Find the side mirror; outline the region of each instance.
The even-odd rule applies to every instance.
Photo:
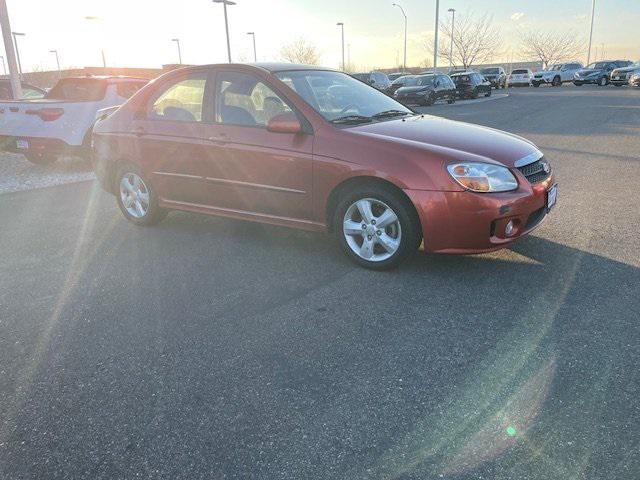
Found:
[[[274,133],[297,134],[302,131],[302,127],[298,119],[294,113],[290,112],[286,112],[275,115],[271,118],[267,124],[267,131]]]

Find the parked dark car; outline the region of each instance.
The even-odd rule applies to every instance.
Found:
[[[476,99],[479,95],[483,95],[487,97],[491,96],[492,90],[491,83],[484,78],[483,76],[476,72],[465,72],[451,75],[451,78],[455,84],[458,97],[462,99],[467,98]]]
[[[541,151],[525,139],[493,129],[415,113],[388,96],[342,72],[295,64],[220,65],[181,68],[159,77],[108,116],[99,120],[93,130],[94,167],[101,185],[114,196],[123,215],[135,225],[150,225],[161,221],[170,209],[241,219],[320,232],[332,231],[346,254],[361,266],[376,269],[392,268],[424,244],[424,252],[479,253],[506,247],[541,224],[557,200],[557,189],[550,164]],[[327,83],[330,102],[320,105],[315,85],[324,93]],[[241,253],[251,255],[248,244]]]
[[[45,95],[46,91],[38,87],[22,82],[22,92],[23,98],[27,99],[32,98],[41,98]],[[0,100],[12,100],[12,91],[9,79],[0,79]]]
[[[400,88],[408,86],[412,86],[416,85],[417,80],[418,76],[414,75],[405,75],[392,81],[389,87],[384,91],[389,95],[393,96],[394,93]]]
[[[480,74],[482,74],[486,80],[490,82],[492,87],[497,89],[500,88],[506,88],[507,79],[507,75],[505,71],[502,67],[488,67],[480,69]]]
[[[610,81],[610,73],[617,68],[627,67],[633,63],[627,60],[617,60],[615,61],[602,61],[594,62],[579,70],[575,73],[573,82],[577,87],[586,84],[596,84],[600,86],[606,86]]]
[[[640,60],[631,65],[613,70],[610,75],[610,82],[614,85],[618,87],[629,84],[631,79],[633,75],[640,72]]]
[[[371,72],[367,73],[360,73],[352,74],[353,77],[366,83],[370,85],[379,90],[384,91],[390,86],[391,82],[386,74],[379,72]]]
[[[468,72],[467,71],[467,69],[451,69],[448,73],[449,76],[451,76],[455,74],[462,73]]]
[[[432,105],[439,100],[445,100],[450,104],[455,102],[456,96],[456,87],[451,78],[446,75],[440,74],[431,74],[427,75],[421,75],[416,77],[416,82],[414,86],[405,86],[397,90],[394,95],[394,98],[404,104],[415,104],[425,106]]]

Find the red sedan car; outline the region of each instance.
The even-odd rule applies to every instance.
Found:
[[[125,217],[137,225],[150,225],[162,220],[170,208],[317,231],[333,231],[347,255],[362,266],[377,269],[391,268],[417,250],[422,241],[426,252],[453,253],[479,253],[505,247],[540,224],[555,203],[557,190],[549,164],[535,145],[522,138],[487,128],[416,113],[379,91],[343,73],[323,68],[289,64],[222,65],[183,68],[163,75],[135,94],[126,104],[96,123],[93,140],[95,169],[104,189],[114,194]]]

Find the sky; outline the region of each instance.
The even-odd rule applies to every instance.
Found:
[[[27,33],[18,42],[24,71],[56,69],[55,57],[49,50],[58,49],[62,67],[98,66],[102,64],[100,50],[104,49],[108,66],[131,67],[156,67],[178,61],[176,45],[171,38],[180,38],[184,63],[196,64],[226,62],[226,45],[222,5],[203,0],[7,0],[12,31]],[[347,57],[360,70],[395,67],[402,62],[404,18],[392,0],[235,0],[237,4],[228,8],[233,61],[253,61],[253,51],[249,30],[256,33],[258,61],[278,61],[282,45],[302,36],[317,47],[321,55],[321,64],[331,67],[339,67],[341,55],[340,31],[335,22],[344,22]],[[455,8],[458,15],[491,15],[504,38],[504,49],[494,61],[529,60],[520,56],[519,31],[533,29],[548,31],[568,29],[584,42],[584,57],[576,60],[586,61],[591,4],[591,0],[440,0],[440,21],[450,21],[449,8]],[[597,0],[592,56],[614,58],[640,59],[640,0]],[[398,0],[408,16],[408,66],[418,66],[433,55],[426,48],[433,36],[435,20],[435,0]]]

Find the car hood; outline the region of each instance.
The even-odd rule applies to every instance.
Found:
[[[408,118],[363,125],[348,129],[354,133],[390,141],[394,141],[410,144],[442,154],[454,160],[468,160],[469,156],[481,157],[474,160],[492,160],[500,163],[508,167],[514,167],[514,163],[520,159],[539,151],[533,144],[518,136],[486,127],[425,115],[418,116]]]
[[[602,69],[581,69],[577,71],[577,74],[580,76],[587,76],[593,74],[599,73],[605,71]]]
[[[640,66],[628,66],[630,67],[625,67],[617,68],[612,72],[619,73],[627,73],[632,72],[635,70],[640,70]]]
[[[423,86],[411,86],[407,87],[403,87],[399,88],[396,92],[399,94],[406,93],[414,93],[422,91],[426,91],[431,90],[431,87]]]

